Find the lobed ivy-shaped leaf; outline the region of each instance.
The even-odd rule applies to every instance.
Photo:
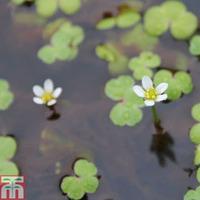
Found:
[[[141,53],[139,57],[135,57],[130,60],[129,65],[129,70],[130,68],[133,72],[133,77],[134,75],[135,79],[140,80],[144,77],[142,76],[147,76],[152,77],[153,75],[153,73],[152,68],[156,68],[156,67],[160,66],[161,62],[161,60],[159,56],[158,55],[148,51],[145,51]]]
[[[187,73],[183,71],[179,71],[174,74],[168,70],[161,70],[157,72],[154,77],[154,83],[157,85],[163,82],[169,83],[168,84],[168,88],[166,92],[168,96],[168,99],[174,101],[174,100],[178,100],[181,96],[183,94],[188,94],[192,91],[193,87],[192,79],[190,75]]]
[[[9,83],[5,80],[4,79],[0,79],[0,110],[4,110],[8,109],[13,102],[14,100],[14,94],[11,92]]]
[[[200,198],[200,187],[198,187],[194,190],[190,190],[185,194],[184,199],[185,200],[199,200]]]
[[[19,171],[17,165],[11,161],[9,160],[11,159],[15,156],[17,148],[17,145],[15,139],[9,136],[0,136],[0,175],[18,175],[19,173]]]
[[[118,102],[112,109],[110,113],[110,118],[112,122],[116,125],[121,126],[126,126],[124,125],[130,126],[134,126],[139,123],[142,119],[143,115],[141,110],[140,108],[144,106],[143,100],[140,98],[133,92],[132,87],[134,83],[134,81],[132,77],[127,75],[128,76],[122,75],[124,76],[119,76],[118,78],[112,79],[106,83],[105,90],[105,94],[111,99]]]
[[[77,200],[82,199],[85,194],[88,193],[95,193],[97,189],[99,186],[99,181],[97,177],[97,170],[96,166],[92,163],[87,161],[88,160],[81,159],[75,162],[74,169],[75,176],[68,176],[63,178],[61,184],[61,189],[64,194],[67,194],[68,197],[73,200]]]
[[[200,54],[200,35],[195,35],[195,37],[194,35],[190,41],[190,45],[189,50],[192,55],[199,56]]]
[[[84,39],[84,33],[82,28],[78,26],[73,25],[69,22],[66,22],[60,25],[62,26],[52,35],[51,40],[51,44],[43,46],[38,52],[38,56],[44,63],[48,64],[52,64],[58,60],[61,61],[69,60],[68,61],[75,59],[78,54],[78,48],[80,44]]]
[[[177,39],[182,40],[189,38],[196,30],[198,26],[198,20],[196,16],[192,13],[187,11],[185,6],[182,2],[174,0],[170,0],[172,1],[167,1],[162,4],[159,6],[154,6],[147,10],[144,17],[144,24],[146,31],[150,34],[155,36],[159,36],[166,32],[169,27],[173,37]]]

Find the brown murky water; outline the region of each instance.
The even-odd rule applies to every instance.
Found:
[[[163,150],[165,165],[160,167],[156,154],[150,151],[154,129],[149,108],[144,109],[144,119],[139,125],[133,128],[120,128],[113,125],[108,118],[109,111],[114,103],[104,96],[104,85],[111,77],[108,72],[107,64],[97,58],[94,51],[96,45],[112,37],[117,38],[122,32],[116,30],[101,32],[95,30],[95,24],[105,10],[114,10],[121,0],[88,0],[78,14],[70,18],[74,22],[84,27],[86,32],[86,38],[81,47],[79,56],[75,61],[58,63],[48,66],[39,61],[36,55],[37,51],[44,43],[41,34],[43,26],[39,26],[31,23],[23,24],[16,21],[16,12],[32,10],[32,8],[22,7],[16,11],[8,5],[8,0],[0,0],[0,77],[7,79],[10,83],[13,91],[16,95],[15,101],[9,110],[0,113],[0,122],[1,132],[16,135],[19,147],[15,161],[20,167],[22,173],[27,179],[27,200],[57,200],[66,199],[61,193],[58,186],[60,179],[63,175],[71,173],[71,165],[76,158],[82,156],[88,157],[95,162],[98,167],[101,178],[101,185],[97,193],[89,196],[89,200],[104,200],[108,199],[119,200],[181,200],[187,188],[195,185],[194,177],[189,178],[184,168],[192,167],[193,153],[194,148],[188,138],[188,130],[194,123],[190,115],[190,110],[193,103],[200,102],[200,64],[197,59],[189,55],[186,43],[174,41],[169,35],[163,36],[156,50],[162,57],[165,66],[170,67],[174,66],[173,55],[176,51],[182,52],[188,58],[189,68],[195,84],[195,88],[192,94],[185,96],[179,101],[163,105],[159,104],[158,109],[164,128],[173,139],[174,145],[162,144],[168,147]],[[56,121],[48,121],[49,110],[32,103],[32,86],[37,83],[41,84],[45,78],[52,78],[57,85],[64,88],[62,99],[56,107],[61,115],[60,119]],[[184,0],[188,8],[200,16],[200,2],[193,0]],[[162,1],[145,0],[145,9],[151,5]],[[138,54],[138,49],[131,48],[129,54],[133,56]],[[55,170],[57,161],[61,164],[60,169]]]

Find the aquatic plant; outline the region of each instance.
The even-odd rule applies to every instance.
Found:
[[[14,98],[14,94],[11,92],[9,83],[5,80],[4,79],[0,79],[0,110],[4,110],[8,109],[13,102]]]
[[[192,55],[199,56],[200,54],[200,35],[195,35],[195,37],[194,35],[190,41],[190,45],[189,50]]]
[[[38,85],[34,85],[33,88],[33,92],[36,97],[33,97],[33,101],[37,104],[43,104],[47,106],[52,106],[56,104],[57,102],[57,98],[61,95],[62,91],[62,89],[63,88],[59,87],[55,89],[54,88],[54,84],[52,80],[50,79],[46,79],[44,82],[44,88]]]
[[[147,76],[151,77],[153,76],[153,72],[152,69],[155,68],[159,67],[161,63],[161,59],[158,55],[151,52],[145,51],[141,53],[139,57],[135,57],[130,60],[129,65],[129,70],[130,68],[133,72],[133,75],[135,79],[140,80],[143,78],[141,77]]]
[[[162,69],[157,72],[154,77],[154,83],[157,85],[163,82],[169,83],[168,84],[168,89],[166,93],[167,93],[169,101],[170,100],[176,100],[180,98],[182,94],[190,94],[193,88],[193,84],[191,76],[186,72],[184,71],[177,71],[176,73],[172,74],[172,72],[168,70]]]
[[[144,17],[144,24],[146,31],[150,34],[155,36],[159,36],[166,32],[169,29],[174,38],[181,40],[189,38],[195,31],[197,29],[198,25],[198,20],[196,16],[192,13],[188,11],[187,11],[186,7],[183,3],[179,1],[171,0],[172,1],[167,1],[162,4],[159,6],[154,6],[147,10]]]
[[[122,126],[128,125],[129,126],[134,126],[141,121],[143,116],[141,108],[142,107],[144,106],[144,103],[141,98],[140,99],[137,95],[133,93],[132,88],[133,82],[134,84],[134,79],[130,76],[126,75],[122,75],[117,78],[112,79],[107,82],[105,88],[105,94],[111,99],[118,102],[112,109],[110,113],[110,118],[115,125]]]
[[[120,51],[114,44],[110,43],[104,43],[106,44],[101,44],[96,47],[96,54],[99,58],[108,62],[108,67],[109,71],[112,75],[121,74],[127,71],[128,67],[127,68],[128,62],[128,58],[121,52]]]
[[[70,15],[75,13],[80,10],[81,4],[81,0],[11,0],[13,4],[20,5],[26,2],[31,2],[35,3],[37,13],[44,17],[50,17],[56,14],[57,10],[59,9],[66,14]]]
[[[44,63],[48,64],[52,64],[57,60],[63,61],[67,60],[69,61],[75,59],[78,53],[78,47],[83,40],[84,38],[84,33],[83,29],[79,26],[74,25],[69,22],[65,22],[65,23],[61,25],[59,29],[52,35],[50,44],[43,47],[38,51],[38,56]]]
[[[19,173],[18,167],[17,166],[14,162],[10,161],[15,155],[16,154],[17,146],[16,142],[14,138],[9,136],[0,136],[0,170],[0,175],[18,175]]]
[[[157,87],[154,87],[152,80],[148,76],[144,76],[142,79],[142,87],[138,85],[134,85],[133,88],[133,90],[137,95],[138,96],[144,99],[144,104],[147,106],[154,106],[155,104],[155,102],[159,102],[164,101],[167,99],[167,94],[163,93],[167,91],[168,85],[168,84],[164,82],[160,83]]]
[[[74,200],[78,200],[82,199],[85,194],[90,193],[95,193],[99,186],[99,181],[97,177],[97,170],[96,166],[92,163],[84,159],[80,159],[76,161],[74,165],[74,176],[67,176],[62,179],[61,184],[60,186],[63,193],[67,195],[70,199]]]
[[[113,16],[112,13],[108,14],[106,13],[100,21],[96,24],[97,29],[101,30],[105,30],[110,29],[116,26],[119,28],[127,28],[132,26],[139,22],[141,18],[140,13],[133,8],[127,5],[121,5],[118,10],[118,12],[116,16]]]

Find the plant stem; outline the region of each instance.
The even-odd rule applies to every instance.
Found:
[[[156,111],[156,106],[152,106],[152,112],[154,123],[155,124],[159,124],[160,122],[160,120],[158,116],[157,109]]]

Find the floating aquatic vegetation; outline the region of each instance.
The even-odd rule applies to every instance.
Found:
[[[18,175],[19,173],[19,172],[18,168],[14,162],[10,161],[15,155],[16,154],[17,146],[16,142],[14,138],[9,136],[0,136],[0,170],[0,175]]]
[[[199,56],[200,54],[200,35],[195,35],[195,37],[194,35],[190,41],[190,45],[189,50],[192,55]]]
[[[97,170],[96,166],[92,163],[84,159],[79,159],[81,160],[77,160],[74,165],[74,176],[67,176],[62,179],[61,184],[61,189],[63,193],[67,195],[70,199],[75,200],[79,200],[83,198],[85,194],[90,193],[95,193],[99,186],[99,181],[97,177]]]
[[[144,32],[144,28],[143,25],[140,23],[134,27],[133,30],[129,31],[125,34],[123,36],[121,40],[122,40],[123,45],[128,46],[134,45],[141,50],[153,50],[158,43],[158,38],[154,36],[147,34],[145,30]]]
[[[5,80],[4,79],[0,79],[0,110],[5,110],[9,108],[12,103],[14,99],[14,94],[10,91],[10,87],[9,83]]]
[[[161,59],[158,55],[151,52],[145,51],[146,52],[142,52],[139,57],[135,57],[130,60],[129,65],[129,70],[130,68],[133,72],[133,77],[134,75],[135,79],[140,80],[145,76],[153,77],[153,73],[152,69],[159,67],[161,63]]]
[[[99,58],[108,62],[109,63],[108,65],[109,71],[112,75],[121,74],[127,71],[128,67],[127,68],[128,62],[128,58],[121,52],[120,51],[116,46],[111,43],[105,43],[107,44],[102,44],[97,46],[96,49],[96,53]]]
[[[42,16],[45,17],[50,17],[54,15],[58,10],[59,9],[64,13],[68,15],[71,15],[79,11],[81,7],[81,0],[11,0],[13,4],[19,5],[23,4],[27,2],[31,2],[35,3],[37,13]]]
[[[158,102],[165,101],[167,98],[167,94],[165,94],[166,91],[168,87],[168,84],[164,82],[160,83],[157,87],[154,87],[152,80],[148,76],[144,76],[142,79],[142,87],[138,85],[134,85],[133,88],[133,90],[137,95],[138,96],[144,99],[144,104],[147,106],[154,106],[156,102]]]
[[[69,61],[75,59],[78,53],[78,47],[80,44],[84,39],[84,33],[83,29],[79,26],[74,25],[69,22],[64,22],[66,23],[62,24],[60,28],[52,35],[50,44],[43,47],[38,51],[38,56],[43,62],[47,64],[51,64],[55,62],[57,60],[63,61],[67,60]]]
[[[122,126],[128,125],[129,126],[134,126],[141,121],[143,116],[142,112],[140,108],[144,106],[144,104],[143,100],[133,93],[132,88],[133,82],[134,84],[134,80],[131,76],[125,75],[121,76],[117,77],[119,78],[112,79],[106,83],[105,90],[105,94],[111,99],[118,102],[112,109],[110,113],[110,118],[115,125]]]
[[[169,83],[168,84],[168,89],[166,93],[167,93],[169,101],[170,100],[176,100],[180,98],[182,94],[190,94],[193,88],[192,78],[191,77],[187,72],[183,71],[179,71],[174,74],[168,70],[164,70],[164,69],[157,72],[154,77],[154,83],[157,85],[163,82]]]
[[[185,200],[199,200],[200,198],[200,187],[198,187],[194,190],[190,190],[185,194],[184,199]]]
[[[198,20],[196,16],[192,13],[188,11],[187,11],[186,7],[182,2],[178,1],[170,0],[172,1],[167,1],[162,4],[159,6],[154,6],[147,10],[144,17],[144,24],[146,31],[150,34],[155,36],[159,36],[166,32],[170,27],[170,31],[174,38],[182,40],[188,38],[194,33],[198,26]]]
[[[126,28],[130,27],[134,25],[140,21],[141,17],[139,12],[133,8],[127,5],[121,5],[118,9],[118,14],[115,16],[112,15],[112,13],[105,13],[105,14],[101,20],[96,24],[97,29],[101,30],[105,30],[113,28],[116,26],[119,28]]]
[[[52,106],[56,104],[57,102],[57,98],[61,95],[62,91],[62,89],[63,88],[59,87],[55,89],[54,88],[54,84],[52,80],[50,79],[46,79],[44,82],[44,88],[38,85],[34,85],[33,88],[33,92],[36,97],[33,97],[33,101],[37,104],[43,104],[47,106]]]

